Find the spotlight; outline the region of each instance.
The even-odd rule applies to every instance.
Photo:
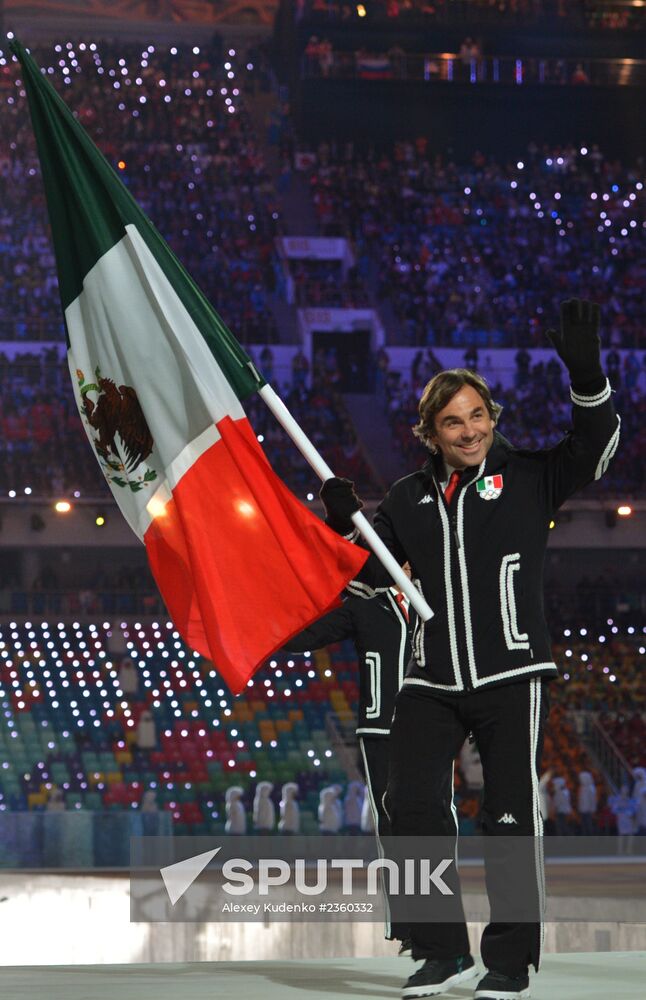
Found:
[[[55,505],[55,509],[57,513],[68,513],[72,510],[72,505],[68,501],[64,500],[58,500]]]
[[[618,516],[623,517],[628,517],[632,515],[633,511],[632,507],[627,504],[623,504],[618,507],[616,512]]]
[[[100,528],[105,526],[107,519],[104,513],[97,513],[95,517],[95,525]]]

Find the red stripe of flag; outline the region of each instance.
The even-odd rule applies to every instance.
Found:
[[[368,557],[368,552],[341,539],[294,497],[272,470],[247,420],[234,420],[227,416],[216,425],[222,438],[201,455],[180,480],[162,514],[154,519],[144,537],[151,568],[170,614],[183,638],[199,653],[212,660],[233,693],[241,693],[258,666],[291,637],[339,603],[339,591],[356,575]]]

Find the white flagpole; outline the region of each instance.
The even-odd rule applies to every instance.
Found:
[[[404,592],[423,621],[429,620],[433,614],[432,610],[419,592],[414,586],[364,515],[358,510],[352,516],[352,520],[400,589]],[[257,391],[283,428],[294,442],[301,453],[322,481],[332,478],[334,474],[287,408],[282,400],[269,385],[265,385]]]

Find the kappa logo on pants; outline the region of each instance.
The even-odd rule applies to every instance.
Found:
[[[517,820],[515,818],[511,813],[508,812],[503,814],[503,815],[498,821],[498,823],[511,824],[517,824]]]

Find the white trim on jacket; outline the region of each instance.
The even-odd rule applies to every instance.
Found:
[[[604,475],[617,449],[619,441],[621,428],[621,417],[617,415],[618,424],[601,456],[595,471],[594,479],[596,481]]]
[[[508,650],[530,649],[529,637],[527,633],[519,633],[514,589],[513,574],[520,569],[520,553],[516,552],[503,556],[500,569],[499,576],[500,606],[505,640]]]
[[[558,674],[555,662],[539,662],[502,672],[483,678],[479,678],[474,685],[474,689],[483,687],[493,682],[523,675],[533,671],[541,671],[539,676]],[[444,684],[434,683],[421,678],[407,677],[404,681],[404,687],[412,685],[434,688],[449,692],[459,690],[464,690],[464,688],[459,689],[454,686]]]
[[[572,402],[576,405],[583,407],[595,407],[601,405],[611,398],[612,391],[609,380],[607,378],[604,388],[598,393],[590,395],[585,395],[578,393],[570,386],[570,395]]]

